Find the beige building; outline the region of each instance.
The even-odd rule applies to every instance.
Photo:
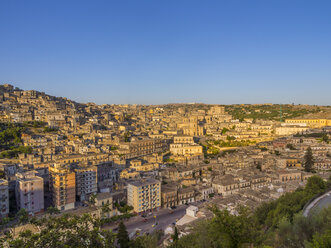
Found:
[[[127,197],[128,205],[132,206],[135,212],[139,213],[143,212],[150,211],[157,209],[161,206],[161,185],[160,181],[153,179],[144,179],[146,180],[135,181],[128,183],[127,188]]]
[[[225,107],[221,106],[213,106],[209,109],[208,114],[211,115],[224,115],[225,113]]]
[[[162,187],[162,193],[161,191],[162,199],[162,206],[165,207],[170,207],[177,206],[178,204],[177,187],[174,187],[165,185],[163,186]]]
[[[99,212],[99,216],[102,218],[109,218],[115,215],[116,215],[116,210],[114,210],[113,205],[113,198],[111,194],[112,193],[106,192],[102,193],[98,193],[96,196],[95,202],[95,206],[97,207]]]
[[[33,214],[41,212],[44,210],[44,182],[42,177],[36,176],[37,171],[29,171],[25,172],[16,174],[17,178],[16,183],[16,200],[17,208],[20,209],[24,208],[29,214]]]
[[[9,196],[8,181],[3,179],[0,179],[0,218],[7,217],[7,216],[9,212]]]
[[[240,185],[238,181],[234,180],[232,176],[227,175],[225,176],[224,176],[219,180],[214,181],[212,184],[214,191],[215,192],[222,195],[223,196],[231,195],[239,192],[240,190]]]
[[[119,144],[120,150],[119,148],[119,152],[125,159],[129,159],[138,157],[154,153],[163,152],[167,151],[169,147],[168,142],[168,140],[160,139],[147,139],[143,140],[139,140],[130,142],[124,142]]]
[[[203,152],[203,147],[199,145],[195,144],[170,144],[170,152],[174,155],[193,155],[202,154]]]
[[[275,132],[275,134],[281,136],[285,136],[299,133],[304,132],[309,129],[307,128],[309,127],[297,126],[282,126],[280,127],[276,127]]]
[[[305,124],[311,128],[319,128],[327,126],[331,126],[331,120],[329,119],[287,119],[286,118],[285,123],[297,124],[301,124],[303,123]]]
[[[120,178],[123,179],[130,179],[137,178],[141,175],[140,174],[139,172],[132,169],[127,169],[129,168],[122,170],[120,173]]]
[[[186,188],[182,188],[178,190],[178,205],[188,204],[194,202],[195,200],[195,192],[193,187],[188,187]]]
[[[140,160],[133,160],[131,161],[130,162],[130,169],[133,169],[139,172],[150,171],[155,170],[159,168],[159,164],[157,163],[142,163],[142,161]]]
[[[302,175],[300,171],[296,170],[284,170],[279,172],[279,180],[282,182],[293,181],[293,180],[297,181],[301,181],[302,179]]]
[[[195,143],[193,137],[194,136],[175,136],[174,139],[174,144],[193,144]]]
[[[183,118],[181,123],[179,123],[177,124],[177,128],[182,130],[184,135],[191,136],[202,136],[204,133],[204,127],[198,123],[198,118],[195,116],[193,116],[189,118]]]

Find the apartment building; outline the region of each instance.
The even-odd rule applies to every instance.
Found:
[[[50,181],[50,190],[52,197],[52,202],[53,206],[58,208],[60,210],[67,210],[75,208],[76,191],[75,172],[72,172],[68,166],[57,164],[55,164],[49,167]]]
[[[153,179],[144,179],[146,180],[135,181],[129,182],[127,186],[127,200],[129,205],[133,207],[135,212],[139,213],[148,211],[157,210],[161,207],[161,185],[160,181]]]
[[[17,179],[16,182],[16,202],[18,210],[23,208],[30,214],[34,214],[38,213],[43,212],[44,208],[44,181],[42,177],[36,176],[37,171],[28,171],[16,174]]]
[[[3,179],[0,179],[0,217],[2,218],[7,217],[7,216],[9,212],[9,194],[8,181]]]
[[[95,166],[82,166],[74,169],[76,181],[76,194],[79,201],[83,201],[88,200],[90,195],[96,193],[97,193],[97,167]]]

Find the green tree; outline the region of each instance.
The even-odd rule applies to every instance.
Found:
[[[50,216],[49,218],[45,218],[38,221],[33,221],[40,231],[37,233],[33,233],[30,231],[21,232],[18,237],[13,237],[10,235],[3,237],[0,241],[8,247],[40,247],[47,248],[58,247],[63,248],[67,247],[92,248],[96,247],[105,248],[110,248],[114,247],[115,235],[110,231],[101,229],[100,221],[87,214],[85,214],[80,216],[65,214],[59,217]]]
[[[107,204],[103,205],[101,209],[103,216],[106,216],[110,211],[111,210],[110,205],[108,202]]]
[[[130,246],[130,241],[126,227],[122,221],[121,221],[119,225],[117,237],[118,239],[118,243],[120,244],[120,248],[129,248]]]
[[[330,230],[325,233],[322,234],[316,233],[313,238],[312,245],[313,248],[330,248],[331,246],[331,230]]]
[[[145,234],[136,238],[134,241],[133,239],[130,245],[130,248],[157,248],[158,246],[158,242],[160,239],[162,235],[162,232],[158,231],[157,231],[152,234],[146,235],[148,234]]]
[[[179,235],[177,227],[175,227],[174,232],[173,236],[172,234],[173,243],[173,247],[175,248],[179,247],[178,246]]]
[[[330,175],[327,182],[326,183],[326,188],[331,188],[331,175]]]
[[[20,224],[26,224],[29,220],[29,215],[27,211],[25,210],[27,209],[22,208],[17,212],[16,216]]]
[[[89,199],[89,203],[91,206],[95,206],[96,202],[96,195],[94,194],[92,194]]]
[[[313,176],[309,178],[308,177],[307,185],[306,183],[305,191],[309,193],[312,196],[320,193],[324,191],[326,187],[325,183],[321,177],[317,176]]]
[[[329,139],[328,135],[324,133],[321,140],[326,143],[329,144]]]
[[[55,207],[50,206],[50,207],[47,208],[46,212],[51,215],[55,214],[59,214],[60,212],[60,210]]]
[[[314,172],[314,167],[313,169],[314,164],[314,160],[312,152],[311,147],[309,146],[306,151],[304,158],[304,170],[307,172]]]
[[[230,130],[224,127],[221,132],[223,135]]]

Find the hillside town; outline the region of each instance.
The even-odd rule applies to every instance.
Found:
[[[244,205],[254,209],[264,202],[277,199],[284,194],[305,186],[308,178],[315,174],[327,180],[331,173],[331,118],[313,117],[313,113],[324,111],[311,106],[277,106],[277,118],[268,118],[267,105],[256,105],[253,109],[254,113],[265,114],[266,118],[237,118],[231,111],[231,106],[203,104],[133,105],[99,105],[92,103],[78,103],[62,97],[55,97],[33,90],[21,90],[9,84],[0,85],[0,120],[1,124],[0,179],[0,214],[2,221],[9,217],[14,221],[14,216],[23,209],[30,216],[41,217],[55,210],[58,215],[65,213],[81,214],[88,213],[108,221],[104,228],[116,229],[116,220],[125,219],[128,223],[128,231],[133,234],[162,230],[167,237],[168,226],[176,225],[184,233],[186,225],[211,215],[209,208],[212,204],[236,214],[237,206]],[[312,117],[300,116],[286,118],[292,115],[280,109],[309,109]],[[308,150],[312,152],[314,164],[309,170],[305,166],[305,156]],[[244,111],[246,106],[236,105]]]

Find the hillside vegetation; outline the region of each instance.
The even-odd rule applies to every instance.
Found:
[[[294,192],[286,194],[274,201],[262,204],[256,211],[252,212],[246,208],[242,207],[238,210],[238,216],[232,215],[226,210],[220,210],[215,207],[210,207],[215,216],[210,220],[203,221],[193,228],[193,232],[188,235],[181,238],[172,245],[172,247],[183,248],[195,247],[198,248],[218,247],[222,248],[249,247],[315,247],[324,248],[331,247],[331,207],[323,210],[310,218],[304,217],[301,212],[306,203],[317,194],[325,191],[327,187],[331,187],[331,179],[326,184],[320,177],[314,176],[309,179],[305,188],[300,188]]]

